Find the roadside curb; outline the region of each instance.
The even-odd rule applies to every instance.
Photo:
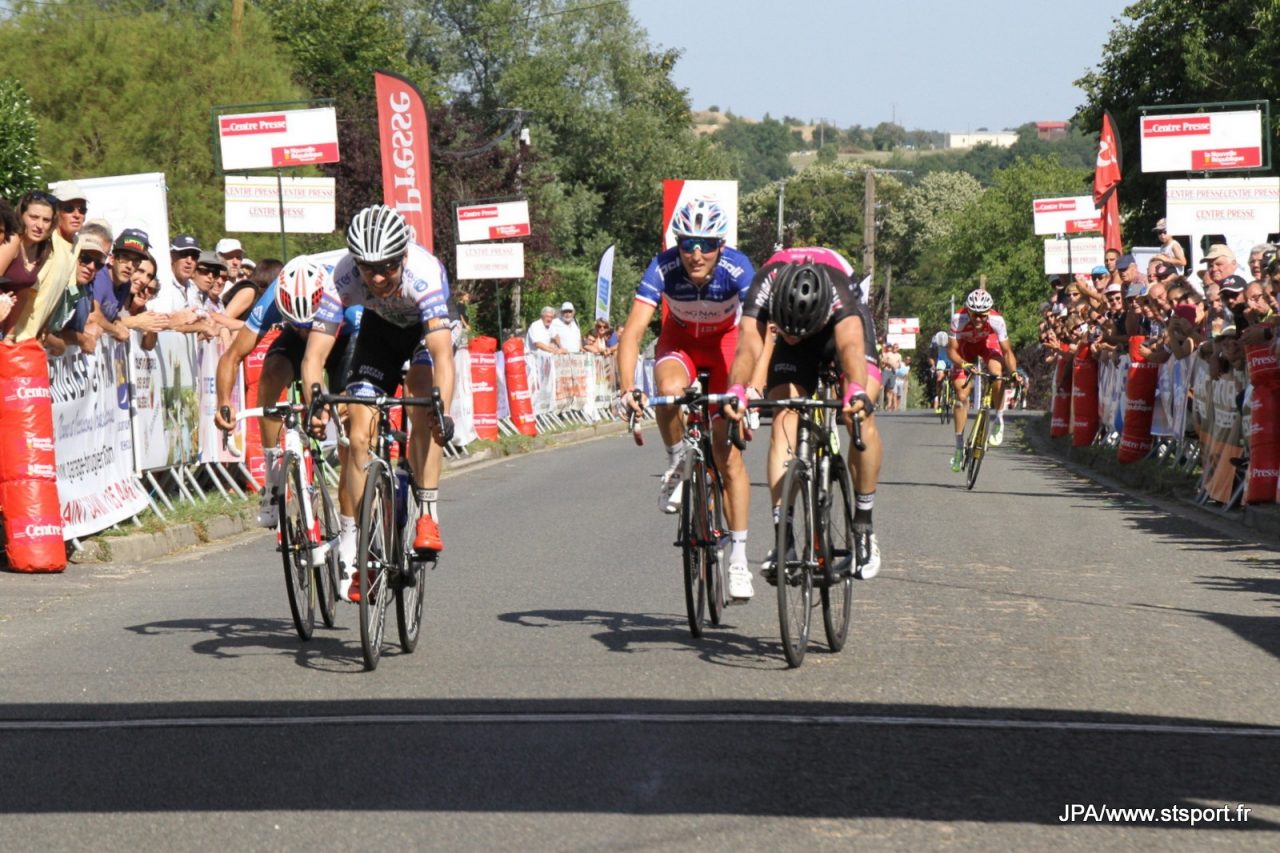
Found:
[[[78,566],[97,564],[130,564],[148,561],[230,537],[257,528],[253,508],[247,508],[241,512],[213,516],[200,523],[175,523],[158,532],[142,532],[116,537],[97,537],[81,541],[82,548],[70,556],[69,563]],[[506,450],[502,448],[483,448],[463,458],[444,460],[444,473],[450,475],[463,472],[472,467],[487,461],[575,444],[602,436],[626,431],[622,421],[607,421],[555,433],[530,437],[527,445]]]
[[[1046,416],[1041,419],[1028,419],[1020,422],[1023,444],[1030,451],[1054,461],[1064,469],[1106,488],[1142,500],[1170,513],[1195,520],[1233,538],[1266,542],[1272,544],[1280,543],[1280,504],[1266,504],[1247,506],[1238,514],[1225,515],[1220,510],[1195,503],[1191,496],[1162,494],[1152,489],[1144,468],[1140,464],[1118,465],[1113,455],[1101,453],[1092,458],[1079,452],[1087,448],[1073,448],[1066,439],[1060,441],[1048,437],[1048,421]]]

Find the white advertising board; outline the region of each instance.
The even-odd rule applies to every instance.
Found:
[[[335,228],[336,181],[332,178],[283,178],[278,186],[276,176],[225,176],[225,227],[228,232],[278,233],[280,229],[279,193],[283,190],[284,208],[284,230],[288,233],[331,233]]]
[[[1140,130],[1142,172],[1178,171],[1183,172],[1260,168],[1262,152],[1262,113],[1258,110],[1142,116]]]
[[[522,200],[458,206],[456,213],[458,242],[470,242],[529,236],[530,230],[528,203]]]
[[[1094,204],[1091,196],[1037,199],[1033,201],[1034,234],[1041,235],[1075,234],[1100,231],[1102,213]]]
[[[920,326],[918,318],[889,318],[887,322],[887,334],[892,335],[911,335],[918,334],[920,330]]]
[[[1249,232],[1261,240],[1269,234],[1280,230],[1280,177],[1260,178],[1224,178],[1169,180],[1166,184],[1166,216],[1168,229],[1170,233],[1196,236],[1209,233],[1229,233]]]
[[[1103,265],[1105,256],[1104,241],[1102,237],[1088,237],[1068,240],[1049,239],[1044,241],[1044,271],[1045,275],[1084,273],[1088,273],[1096,266]]]
[[[228,171],[289,167],[338,162],[339,156],[336,114],[333,107],[309,109],[222,115],[218,117],[219,142],[223,170]]]
[[[456,244],[456,276],[457,280],[516,279],[524,277],[524,245],[518,241],[509,243],[486,243]]]

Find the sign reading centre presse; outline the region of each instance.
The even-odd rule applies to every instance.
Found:
[[[223,171],[238,171],[269,169],[338,162],[339,155],[335,108],[326,108],[225,115],[219,116],[218,129]]]
[[[1145,116],[1141,119],[1141,164],[1143,172],[1189,172],[1260,168],[1262,155],[1262,112],[1257,110]]]
[[[330,233],[335,229],[336,181],[332,178],[304,178],[264,176],[225,176],[225,227],[228,232],[278,233],[281,226],[280,196],[282,191],[284,210],[283,223],[285,233]]]

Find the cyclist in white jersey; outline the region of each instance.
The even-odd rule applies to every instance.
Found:
[[[303,389],[309,400],[312,384],[320,382],[326,360],[334,344],[344,311],[359,304],[364,307],[345,392],[357,396],[393,395],[401,381],[401,371],[406,359],[411,364],[404,378],[406,396],[429,397],[433,386],[439,387],[445,412],[449,409],[454,383],[453,349],[447,305],[449,290],[444,264],[424,248],[412,243],[408,224],[398,212],[381,204],[358,211],[346,232],[349,254],[336,264],[332,278],[326,283],[302,363]],[[417,499],[422,513],[416,524],[414,550],[442,552],[443,545],[435,515],[439,479],[429,479],[428,448],[432,437],[443,446],[452,431],[452,422],[437,423],[431,410],[414,406],[407,411],[412,433],[408,453],[418,490]],[[349,464],[342,467],[339,488],[346,493],[350,506],[358,507],[364,488],[371,439],[376,428],[376,408],[363,406],[349,406]],[[358,600],[359,579],[354,577],[357,531],[354,516],[340,516],[339,554],[346,568],[340,591],[348,600]],[[328,412],[321,412],[314,426],[321,429]]]

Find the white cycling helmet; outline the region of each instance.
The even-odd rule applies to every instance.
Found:
[[[981,312],[986,312],[991,310],[994,304],[993,299],[990,293],[984,289],[980,288],[971,292],[967,297],[965,301],[965,305],[970,311]]]
[[[321,301],[326,275],[325,266],[304,255],[294,258],[285,265],[278,278],[275,299],[276,305],[285,318],[295,323],[306,324],[312,321]]]
[[[703,237],[721,240],[725,239],[728,223],[727,217],[719,204],[713,200],[704,198],[691,201],[677,211],[672,220],[672,231],[676,237]]]
[[[384,205],[378,204],[360,210],[352,219],[346,233],[348,248],[356,260],[368,263],[378,263],[403,256],[410,242],[411,235],[408,223],[398,211]]]

